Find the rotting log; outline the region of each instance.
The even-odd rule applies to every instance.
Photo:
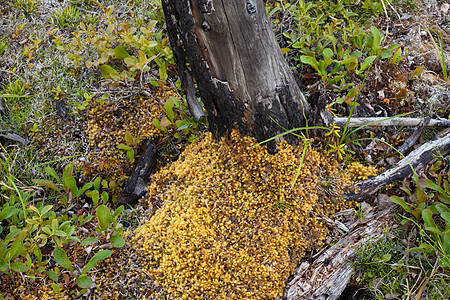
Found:
[[[450,152],[450,128],[438,134],[435,138],[419,147],[410,153],[396,164],[395,166],[379,175],[368,179],[358,183],[355,186],[356,191],[346,195],[348,200],[362,201],[373,195],[382,187],[396,182],[405,178],[413,173],[413,169],[416,172],[425,168],[426,165],[436,160],[440,156],[447,156]]]
[[[314,262],[305,261],[295,271],[293,277],[289,282],[286,287],[284,296],[286,300],[307,300],[311,299],[332,300],[338,299],[346,287],[349,282],[351,277],[354,272],[354,268],[351,264],[352,259],[356,258],[356,251],[360,246],[369,241],[376,241],[382,234],[386,227],[390,226],[391,215],[394,204],[380,211],[370,213],[359,220],[348,226],[350,230],[334,245],[324,252],[312,258]]]
[[[305,124],[304,119],[309,110],[309,106],[302,94],[293,74],[283,56],[273,31],[262,0],[163,0],[162,4],[165,16],[168,34],[181,82],[185,90],[190,108],[194,115],[198,102],[195,91],[195,85],[206,110],[210,130],[217,139],[236,127],[245,135],[253,136],[259,141],[265,140],[281,133],[285,130],[300,127]],[[294,143],[300,138],[292,135],[282,137],[289,142]],[[269,149],[275,149],[275,140],[268,145]]]

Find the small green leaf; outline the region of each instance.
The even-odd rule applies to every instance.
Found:
[[[391,196],[390,199],[393,202],[400,205],[406,212],[412,213],[412,211],[411,209],[403,199],[399,197],[395,196]]]
[[[422,211],[422,217],[424,221],[426,227],[437,227],[433,219],[432,215],[433,215],[432,211],[428,208],[427,208]]]
[[[85,246],[93,243],[98,241],[99,239],[100,238],[93,237],[89,237],[85,239],[81,242],[82,247],[83,246]]]
[[[115,216],[115,218],[121,213],[124,211],[124,206],[122,205],[116,209],[113,215],[114,218]]]
[[[11,246],[10,250],[6,253],[5,257],[5,261],[9,262],[10,261],[11,261],[20,255],[24,249],[24,247],[22,239],[18,238],[16,239],[15,239]]]
[[[61,292],[61,288],[55,283],[53,283],[52,286],[52,288],[55,293],[55,294],[59,295]]]
[[[117,236],[112,236],[110,239],[111,244],[115,247],[119,248],[124,246],[125,242],[125,240],[119,235]]]
[[[304,55],[300,57],[300,59],[302,63],[311,65],[312,67],[318,71],[319,71],[319,64],[317,60],[313,57]]]
[[[135,162],[135,154],[133,149],[131,149],[127,151],[126,154],[128,158],[132,164]]]
[[[105,191],[103,191],[101,195],[101,198],[104,204],[108,202],[109,200],[109,196],[107,192]]]
[[[323,50],[323,54],[325,58],[332,58],[333,56],[333,52],[330,48],[326,48]]]
[[[388,254],[384,254],[381,259],[382,259],[382,261],[386,262],[390,261],[392,256],[390,255],[392,254],[386,253]]]
[[[25,272],[29,270],[28,266],[21,262],[14,262],[10,264],[10,268],[15,271],[18,272]]]
[[[73,266],[67,255],[63,249],[59,247],[56,247],[54,250],[54,258],[57,263],[62,267],[68,270],[73,271]]]
[[[104,64],[99,67],[102,77],[106,79],[116,79],[114,80],[120,79],[120,76],[116,70],[110,66],[106,64]]]
[[[102,230],[106,230],[109,226],[112,220],[111,214],[109,208],[104,205],[100,205],[97,209],[96,212],[100,227]]]
[[[87,272],[93,268],[94,268],[97,263],[104,259],[108,257],[112,254],[112,251],[110,250],[101,250],[93,256],[88,262],[83,269],[83,273]]]
[[[46,273],[49,277],[52,280],[56,282],[58,282],[58,274],[51,270],[47,270]]]
[[[135,143],[135,141],[130,132],[126,132],[125,135],[125,141],[130,145],[134,145]]]
[[[127,51],[125,47],[119,45],[114,48],[114,58],[123,59],[130,57],[130,56]]]
[[[386,59],[392,57],[393,55],[391,51],[387,49],[382,49],[379,55],[381,59]]]
[[[94,189],[97,190],[100,188],[101,178],[102,177],[97,177],[94,181]]]
[[[376,56],[374,55],[372,56],[370,56],[365,59],[361,66],[360,71],[362,71],[368,68],[373,62],[376,58]]]
[[[33,179],[33,182],[39,185],[46,186],[56,191],[61,194],[61,192],[59,188],[52,182],[47,180]]]
[[[125,150],[125,151],[132,150],[133,148],[127,145],[123,144],[119,144],[117,147],[120,149]]]
[[[70,174],[63,179],[64,183],[64,185],[68,187],[74,197],[78,194],[78,188],[76,183],[76,179],[74,178],[72,174]]]
[[[49,205],[45,206],[43,209],[42,207],[41,214],[42,216],[46,214],[48,212],[53,208],[53,205]]]
[[[441,230],[435,227],[425,227],[425,230],[435,233],[440,235],[442,233]]]
[[[16,208],[13,206],[7,206],[3,208],[0,214],[0,222],[10,217],[16,212]]]
[[[92,182],[88,182],[90,183],[86,183],[80,190],[79,189],[76,195],[75,196],[76,198],[80,196],[87,190],[93,186],[93,183]]]
[[[443,235],[443,246],[444,250],[447,254],[448,255],[450,256],[450,232],[449,234],[448,232]]]
[[[76,280],[76,282],[79,287],[87,289],[88,288],[91,286],[93,282],[92,279],[85,274],[81,274]]]
[[[62,184],[62,182],[58,175],[54,169],[50,167],[47,167],[44,169],[46,173],[47,173],[54,178],[55,178],[55,179],[58,183]]]
[[[165,110],[168,118],[172,123],[174,120],[174,113],[173,109],[174,103],[172,99],[173,98],[168,98],[165,104]]]

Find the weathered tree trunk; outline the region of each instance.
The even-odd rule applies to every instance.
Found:
[[[275,37],[262,0],[163,0],[162,2],[170,41],[174,54],[182,84],[186,92],[191,112],[196,116],[200,116],[200,112],[195,94],[195,84],[206,110],[210,131],[218,138],[237,126],[241,132],[255,137],[260,141],[292,128],[301,127],[304,123],[304,116],[310,110],[289,67],[284,58]],[[289,142],[295,142],[295,136],[286,137]]]

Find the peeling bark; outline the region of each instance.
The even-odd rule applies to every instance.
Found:
[[[302,94],[291,71],[282,54],[265,11],[263,1],[259,0],[240,1],[236,0],[162,0],[170,41],[182,84],[185,90],[192,90],[193,85],[189,78],[194,79],[201,99],[206,110],[210,130],[218,139],[236,126],[244,134],[253,136],[262,141],[283,132],[283,128],[290,129],[303,126],[305,114],[309,112],[309,107]],[[295,143],[297,138],[291,135],[285,137],[290,143]],[[189,103],[197,101],[191,93],[188,98]],[[268,147],[274,149],[275,141]]]

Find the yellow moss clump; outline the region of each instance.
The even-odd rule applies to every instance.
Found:
[[[143,274],[149,274],[164,290],[168,299],[274,299],[282,295],[286,280],[293,271],[299,256],[305,251],[321,246],[328,231],[327,226],[315,217],[320,215],[331,216],[334,212],[349,207],[342,196],[344,187],[351,182],[349,177],[340,171],[335,161],[307,147],[298,182],[291,188],[300,162],[303,146],[293,147],[287,144],[279,144],[277,155],[270,155],[264,147],[257,146],[254,139],[240,136],[235,130],[229,139],[224,139],[218,144],[209,133],[204,139],[189,146],[175,163],[157,173],[152,180],[144,205],[163,204],[147,222],[136,230],[132,241],[135,245],[139,264]]]
[[[354,162],[348,166],[348,171],[352,178],[352,179],[356,181],[361,180],[365,180],[369,178],[369,177],[376,176],[377,174],[377,170],[372,166],[365,166],[363,165],[359,162]]]
[[[129,132],[133,137],[138,139],[138,144],[133,146],[138,149],[143,146],[146,138],[151,137],[155,139],[161,138],[163,133],[153,125],[152,120],[157,117],[159,120],[164,109],[157,99],[167,99],[168,97],[176,95],[174,90],[167,87],[163,87],[152,97],[143,97],[136,99],[125,98],[116,100],[109,100],[102,104],[92,100],[87,110],[88,125],[87,132],[91,149],[86,162],[83,166],[84,175],[99,174],[106,177],[111,180],[116,180],[119,186],[131,169],[131,164],[122,150],[118,149],[118,144],[126,144],[125,137],[126,132]]]

